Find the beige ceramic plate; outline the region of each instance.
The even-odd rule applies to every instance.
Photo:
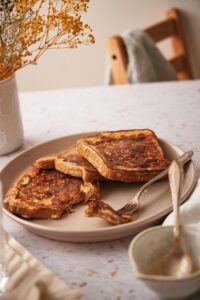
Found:
[[[78,206],[75,212],[65,216],[59,220],[25,220],[10,213],[4,207],[4,212],[12,219],[21,224],[28,230],[37,234],[51,239],[75,242],[90,242],[111,240],[127,236],[139,232],[144,228],[156,223],[163,217],[172,210],[170,194],[169,188],[167,180],[163,180],[152,185],[141,197],[141,208],[134,221],[130,223],[116,226],[109,225],[106,221],[96,218],[88,218],[84,216],[84,209],[83,205]],[[75,143],[77,139],[85,135],[90,135],[91,133],[83,134],[73,135],[52,140],[36,146],[22,153],[8,164],[2,171],[2,178],[4,185],[4,192],[6,193],[12,184],[22,172],[38,158],[50,154],[58,152]],[[117,210],[119,208],[131,199],[138,188],[141,184],[129,184],[112,182],[102,183],[102,191],[103,199]],[[193,190],[196,182],[196,175],[193,161],[186,166],[185,180],[181,200],[183,202]],[[167,158],[172,159],[183,153],[183,151],[177,147],[164,140],[159,139]]]

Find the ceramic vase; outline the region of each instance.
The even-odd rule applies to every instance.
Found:
[[[0,155],[4,155],[9,153],[15,150],[21,146],[23,139],[23,129],[19,103],[18,92],[15,75],[14,75],[9,78],[0,82]]]

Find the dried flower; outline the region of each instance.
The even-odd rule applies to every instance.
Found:
[[[7,78],[17,70],[20,69],[29,64],[36,64],[39,58],[47,49],[64,48],[75,48],[80,44],[89,44],[94,43],[94,37],[91,32],[93,31],[88,24],[84,24],[81,19],[82,12],[87,12],[89,0],[0,0],[0,80]]]
[[[11,12],[13,8],[16,1],[14,0],[0,0],[0,12],[4,11],[4,9],[9,11],[10,12]]]

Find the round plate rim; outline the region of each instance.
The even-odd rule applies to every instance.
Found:
[[[89,235],[100,234],[104,232],[109,233],[116,233],[120,231],[124,233],[125,231],[130,232],[131,229],[136,230],[136,229],[160,219],[172,210],[172,205],[163,210],[145,220],[145,224],[142,220],[119,225],[92,229],[93,230],[67,230],[50,227],[30,222],[30,220],[26,220],[19,217],[11,213],[3,206],[3,212],[10,218],[23,226],[28,229],[32,232],[36,232],[39,235],[44,236],[46,235],[39,232],[40,231],[50,233],[57,233],[71,235],[74,237],[81,234],[87,235],[86,241]],[[53,139],[48,140],[33,146],[23,151],[15,157],[2,169],[1,174],[5,171],[7,167],[24,154],[26,154],[30,151],[34,151],[34,149],[43,145],[51,142],[55,142],[62,139],[72,138],[72,137],[76,138],[80,138],[81,136],[94,134],[98,132],[84,132],[82,133],[74,134],[60,137]],[[193,169],[193,179],[191,185],[181,199],[181,203],[183,203],[194,189],[197,179],[195,167],[193,162],[191,159],[190,163]],[[181,155],[184,151],[180,148],[167,140],[162,138],[157,138],[162,142],[164,142],[168,146],[172,148]],[[83,240],[83,235],[80,239]],[[126,234],[129,235],[130,233]]]

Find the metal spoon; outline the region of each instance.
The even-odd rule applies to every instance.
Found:
[[[179,208],[180,190],[181,184],[183,180],[183,172],[182,167],[179,162],[176,160],[171,163],[169,170],[169,180],[172,197],[173,210],[175,217],[175,221],[173,231],[173,240],[171,248],[168,254],[164,257],[163,262],[163,268],[164,274],[169,276],[180,277],[178,278],[184,277],[188,275],[192,272],[192,260],[190,255],[184,250],[182,246],[180,237],[181,233],[180,221]]]

